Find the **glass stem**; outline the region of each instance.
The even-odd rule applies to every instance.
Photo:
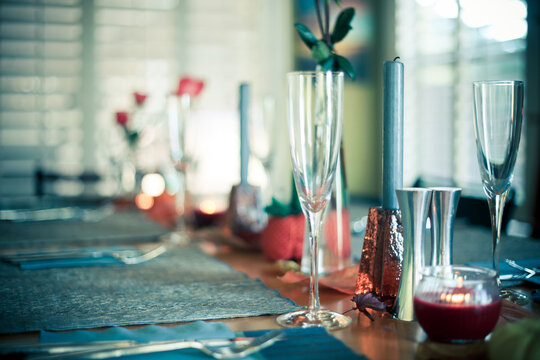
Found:
[[[324,211],[314,212],[307,211],[308,223],[307,221],[310,246],[311,270],[310,284],[309,309],[311,312],[315,312],[320,309],[318,279],[319,275],[318,267],[319,263],[318,258],[318,242],[321,219],[321,215]]]
[[[508,190],[499,195],[492,196],[488,196],[488,203],[490,211],[491,217],[492,230],[493,242],[493,253],[492,255],[493,267],[496,271],[498,284],[500,287],[499,272],[500,250],[499,245],[500,241],[502,222],[503,213],[504,207],[508,193]]]

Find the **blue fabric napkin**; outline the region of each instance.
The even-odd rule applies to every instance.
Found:
[[[75,343],[96,341],[117,340],[133,340],[141,342],[173,340],[231,339],[235,338],[235,333],[225,324],[221,322],[208,323],[206,322],[199,321],[185,325],[172,327],[167,327],[151,325],[134,330],[130,330],[122,327],[115,327],[102,331],[93,332],[80,330],[67,332],[56,332],[42,331],[40,337],[40,343],[72,342]],[[122,357],[126,359],[173,360],[209,359],[208,356],[196,349],[184,349],[182,350]]]
[[[509,265],[503,260],[499,264],[500,271],[500,275],[504,275],[523,274],[524,272],[514,268]],[[515,260],[517,264],[525,267],[532,268],[536,268],[540,267],[540,258],[534,258],[530,259]],[[471,262],[466,265],[474,266],[478,266],[488,268],[492,268],[492,262]],[[532,277],[528,279],[524,279],[522,280],[539,286],[540,286],[540,275]]]
[[[316,327],[310,328],[298,328],[284,329],[285,335],[285,339],[276,343],[260,352],[261,358],[268,360],[279,360],[283,359],[292,360],[358,360],[369,360],[366,356],[357,354],[344,343],[340,340],[336,338],[324,328]],[[244,335],[250,337],[263,335],[267,330],[262,331],[252,331],[244,332]]]
[[[40,339],[41,343],[68,342],[81,342],[111,340],[134,340],[143,342],[152,341],[182,339],[190,340],[215,339],[232,339],[238,336],[254,337],[263,335],[269,330],[251,331],[235,334],[227,325],[221,322],[214,322],[210,323],[199,321],[190,324],[173,327],[147,326],[132,331],[122,327],[116,327],[103,331],[84,331],[80,330],[67,332],[56,332],[42,331]],[[243,359],[274,360],[282,359],[293,360],[330,360],[334,359],[363,360],[367,358],[354,352],[341,341],[337,339],[323,328],[300,328],[296,329],[283,329],[285,337],[271,346]],[[209,359],[209,357],[197,350],[188,349],[174,351],[125,357],[127,359],[174,360]]]
[[[84,254],[87,253],[89,257],[69,257],[54,259],[14,261],[9,261],[19,265],[20,268],[24,270],[34,270],[56,268],[76,267],[95,266],[122,265],[125,264],[110,253],[110,252],[132,250],[136,253],[136,249],[132,247],[118,246],[113,247],[101,248],[85,248],[77,250]],[[60,254],[64,253],[69,254],[70,250],[67,249],[55,251],[55,253]],[[96,251],[104,251],[105,253],[101,256],[91,256]],[[24,252],[21,252],[16,255],[24,255]],[[44,250],[43,254],[48,254]],[[33,254],[37,254],[37,252],[32,252]]]

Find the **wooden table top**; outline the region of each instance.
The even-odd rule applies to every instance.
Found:
[[[394,319],[388,314],[373,313],[374,322],[354,310],[347,314],[352,318],[352,324],[344,329],[333,331],[332,334],[343,341],[356,352],[364,355],[373,360],[384,359],[479,358],[486,358],[487,343],[483,342],[466,345],[456,345],[436,343],[429,340],[416,321],[407,322]],[[211,241],[214,256],[251,277],[260,278],[267,287],[278,290],[282,296],[289,298],[301,306],[307,305],[308,297],[308,286],[304,283],[287,283],[278,278],[285,272],[273,262],[265,258],[261,252],[231,247],[230,237],[219,232],[205,237],[216,241]],[[223,321],[235,331],[261,330],[279,328],[275,316],[260,316],[255,317],[219,320],[214,321]],[[323,307],[341,313],[345,312],[353,307],[350,295],[326,288],[320,287],[320,300]],[[525,309],[506,302],[499,323],[540,314],[540,305],[532,303]],[[0,342],[38,341],[38,333],[11,335],[0,335]],[[174,326],[180,324],[162,324],[166,326]],[[220,238],[230,238],[224,241]]]
[[[372,312],[374,318],[373,322],[364,315],[356,311],[352,311],[347,314],[352,318],[352,324],[344,329],[336,330],[331,333],[343,341],[355,351],[373,360],[382,359],[418,359],[449,358],[486,358],[486,350],[487,344],[483,342],[465,345],[442,344],[430,341],[416,321],[408,322],[394,319],[388,314]],[[308,301],[308,286],[304,283],[286,283],[277,278],[284,273],[276,264],[268,260],[260,252],[240,251],[236,250],[228,252],[217,253],[218,258],[252,277],[260,278],[267,287],[278,290],[282,296],[290,298],[299,305],[306,306]],[[353,307],[352,296],[320,286],[320,300],[322,306],[336,312],[343,313]],[[279,328],[275,316],[262,316],[258,317],[224,320],[233,330],[237,331]],[[534,316],[530,308],[537,314],[539,310],[538,304],[528,304],[529,310],[505,302],[499,324],[524,317]]]

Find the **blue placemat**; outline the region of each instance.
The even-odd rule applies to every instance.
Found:
[[[500,261],[499,266],[500,275],[519,274],[523,274],[524,272],[514,268],[509,265],[504,261]],[[540,258],[535,258],[533,259],[528,259],[516,260],[516,263],[522,266],[530,268],[540,268]],[[470,262],[466,265],[474,266],[478,266],[488,268],[492,268],[492,262]],[[540,276],[534,276],[528,279],[524,279],[522,280],[540,287]]]
[[[131,330],[121,327],[115,327],[102,331],[82,331],[56,332],[42,331],[40,337],[40,343],[56,343],[69,342],[80,343],[96,341],[117,340],[134,340],[140,342],[176,340],[193,340],[216,339],[232,339],[236,337],[235,333],[225,324],[220,322],[210,323],[199,321],[185,325],[172,327],[154,326],[146,326],[135,330]],[[209,357],[197,350],[191,349],[124,357],[128,359],[171,360],[209,359]]]
[[[276,343],[260,352],[262,359],[311,360],[332,360],[345,359],[350,360],[352,359],[365,360],[369,359],[362,355],[357,354],[353,351],[345,344],[323,328],[314,327],[312,328],[301,328],[285,329],[285,340]],[[265,331],[251,331],[244,332],[245,336],[261,336]]]
[[[36,270],[52,268],[74,267],[116,265],[127,265],[112,254],[118,252],[128,252],[130,256],[137,256],[142,255],[140,251],[133,247],[123,246],[110,246],[112,247],[69,249],[69,248],[50,251],[20,251],[10,255],[0,256],[0,260],[17,265],[22,269],[27,270]],[[59,256],[58,258],[44,259],[29,258],[21,260],[20,256],[42,256],[48,255]]]
[[[185,325],[173,327],[149,326],[134,330],[130,330],[119,327],[112,328],[105,331],[91,332],[87,331],[55,332],[41,332],[40,342],[48,343],[57,342],[81,342],[111,340],[134,340],[143,342],[148,341],[183,339],[233,339],[235,335],[225,324],[220,322],[208,323],[199,321]],[[283,329],[285,335],[283,339],[258,353],[243,359],[263,359],[272,360],[277,359],[300,360],[364,359],[368,358],[357,354],[330,333],[323,328],[301,328],[297,329]],[[195,359],[208,359],[208,356],[196,350],[179,350],[171,352],[130,356],[130,359],[180,360]],[[236,335],[253,337],[262,335],[269,330],[243,332]]]
[[[260,280],[251,278],[197,249],[179,249],[172,250],[149,262],[132,266],[101,266],[24,271],[13,265],[0,263],[0,333],[13,333],[44,330],[61,330],[130,325],[167,323],[255,316],[270,314],[279,314],[299,309],[291,300],[281,297],[277,291],[266,288]]]

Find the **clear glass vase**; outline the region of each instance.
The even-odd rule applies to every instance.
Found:
[[[333,187],[331,200],[327,208],[322,222],[319,240],[318,269],[320,275],[326,275],[336,271],[341,270],[351,265],[351,237],[349,211],[349,206],[350,202],[346,179],[343,144],[341,144],[340,153],[338,157],[335,182]],[[309,274],[311,261],[309,247],[309,242],[305,233],[301,269],[302,273]]]

